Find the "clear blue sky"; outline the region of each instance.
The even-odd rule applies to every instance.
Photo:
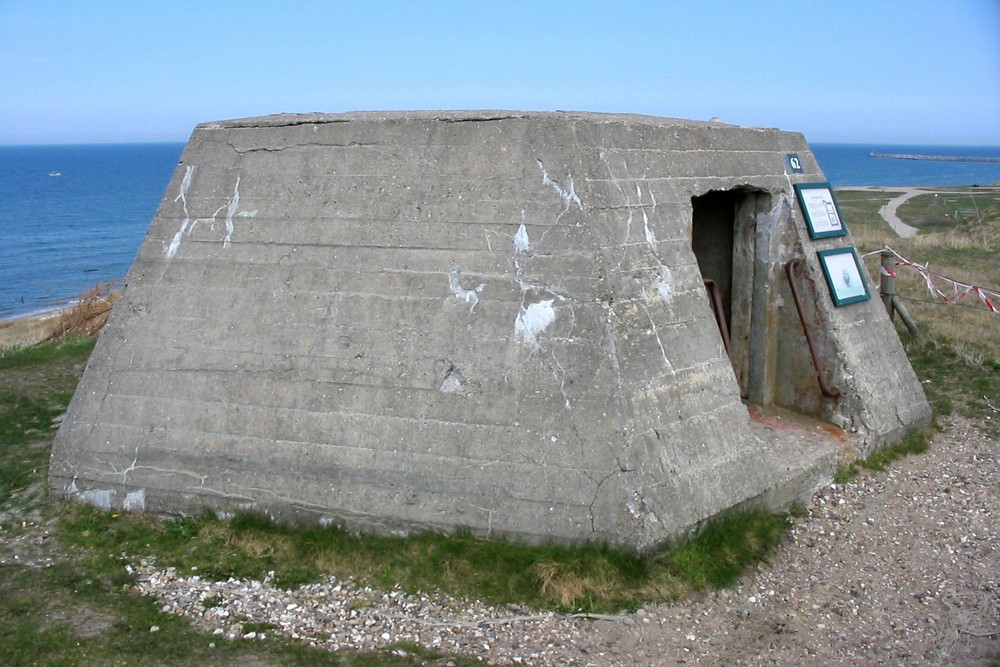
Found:
[[[679,0],[558,2],[553,0],[358,1],[230,2],[175,0],[0,0],[0,144],[159,141],[185,141],[196,123],[282,112],[333,112],[374,109],[457,109],[576,110],[638,113],[772,127],[803,132],[811,142],[829,142],[1000,145],[1000,0],[786,0],[766,1]]]

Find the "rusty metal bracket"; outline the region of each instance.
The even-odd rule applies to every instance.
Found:
[[[798,293],[795,282],[794,271],[803,261],[799,258],[795,258],[786,263],[785,268],[793,298],[806,338],[822,395],[829,398],[839,398],[841,393],[838,387],[831,388],[826,381],[818,351],[800,299]]]

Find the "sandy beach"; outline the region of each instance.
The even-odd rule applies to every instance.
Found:
[[[41,312],[0,320],[0,349],[36,344],[48,339],[61,328],[63,320],[74,306],[65,306]]]
[[[32,345],[63,336],[85,336],[98,334],[103,326],[118,295],[112,288],[112,283],[104,283],[96,286],[71,303],[28,314],[0,320],[0,349]]]

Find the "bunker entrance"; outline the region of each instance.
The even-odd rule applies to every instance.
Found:
[[[754,248],[758,217],[766,214],[771,208],[770,195],[766,192],[750,189],[736,189],[725,191],[713,191],[692,198],[692,245],[726,350],[729,355],[742,397],[759,403],[763,388],[754,385],[762,383],[762,373],[756,372],[751,361],[754,356],[756,340],[752,334],[751,319],[754,291]]]

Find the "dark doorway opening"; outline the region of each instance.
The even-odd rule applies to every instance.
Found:
[[[692,247],[696,256],[703,279],[714,282],[720,292],[725,312],[725,323],[731,326],[732,318],[733,245],[737,207],[744,195],[736,191],[713,191],[699,197],[692,198],[693,214],[692,237]]]
[[[705,283],[707,297],[713,309],[726,350],[730,357],[742,397],[753,395],[751,318],[753,307],[755,266],[754,251],[758,217],[766,214],[770,207],[770,196],[766,192],[745,188],[723,191],[713,191],[692,198],[692,247]]]

